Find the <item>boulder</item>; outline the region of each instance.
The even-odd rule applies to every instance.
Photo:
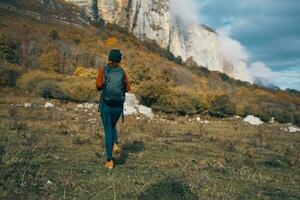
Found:
[[[300,132],[300,128],[292,126],[290,126],[286,128],[281,128],[281,130],[291,133],[293,133]]]
[[[259,125],[263,124],[263,121],[262,121],[258,118],[252,115],[249,115],[243,119],[244,122],[249,124],[258,126]]]
[[[139,113],[146,116],[147,117],[153,119],[154,117],[154,113],[153,115],[152,109],[142,105],[140,105],[137,107],[138,113]]]
[[[141,114],[149,118],[154,118],[154,113],[153,115],[152,109],[142,105],[141,106],[135,95],[131,93],[126,93],[126,100],[124,104],[124,115]]]

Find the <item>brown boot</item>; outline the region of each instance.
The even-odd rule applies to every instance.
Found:
[[[114,168],[114,164],[112,160],[108,161],[107,161],[105,165],[105,169],[106,168],[110,170],[112,170]]]
[[[121,156],[121,150],[118,144],[114,143],[113,148],[113,157],[115,160],[119,160]]]

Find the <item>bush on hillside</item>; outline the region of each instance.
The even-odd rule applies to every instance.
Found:
[[[144,81],[139,85],[137,89],[137,94],[139,95],[142,104],[153,108],[154,111],[166,113],[171,114],[186,115],[190,115],[202,113],[205,109],[200,97],[196,92],[192,90],[188,90],[185,88],[175,88],[173,89],[169,88],[167,84],[161,81]]]
[[[294,123],[298,126],[300,127],[300,111],[296,111],[294,114]]]
[[[159,98],[164,95],[168,95],[170,92],[170,88],[164,83],[160,81],[146,81],[144,82],[143,82],[139,85],[137,90],[139,95],[141,99],[141,103],[146,106],[150,107],[158,102]]]
[[[286,110],[281,110],[277,109],[279,110],[274,110],[272,114],[275,120],[280,123],[294,123],[294,116],[293,112]]]
[[[236,109],[235,106],[230,100],[228,95],[223,95],[215,97],[212,103],[212,108],[210,111],[211,115],[219,117],[223,117],[232,116],[236,113]]]
[[[53,40],[60,40],[60,37],[57,31],[56,30],[52,30],[49,34],[49,37]]]
[[[198,114],[204,111],[204,108],[200,98],[195,95],[195,94],[191,93],[187,93],[183,91],[177,90],[173,90],[169,93],[161,96],[158,100],[153,106],[154,111],[158,111],[170,114],[185,115],[191,115]]]
[[[74,76],[66,77],[60,74],[54,73],[48,73],[40,71],[33,71],[24,74],[17,82],[17,87],[23,90],[29,91],[46,98],[50,98],[62,100],[67,100],[77,102],[86,102],[90,101],[95,102],[98,100],[98,96],[95,85],[95,79],[90,79]]]
[[[95,81],[93,80],[85,79],[72,76],[65,79],[60,85],[63,93],[68,99],[69,100],[76,102],[96,102],[98,99],[98,93],[95,86]]]
[[[54,80],[44,80],[46,81],[42,81],[36,88],[36,93],[40,96],[45,98],[63,100],[69,100],[69,97],[63,92],[59,82]]]
[[[18,49],[20,45],[18,42],[11,40],[5,37],[1,37],[0,40],[0,60],[3,60],[12,63],[19,63],[18,50]]]
[[[46,44],[43,49],[43,53],[38,57],[37,61],[41,68],[43,70],[47,72],[60,72],[61,70],[61,55],[57,47],[52,44]]]
[[[76,68],[73,74],[73,75],[88,79],[96,79],[98,71],[97,69],[91,68],[87,68],[79,66],[79,67]]]
[[[17,80],[21,75],[23,71],[21,68],[15,65],[7,63],[0,63],[0,87],[15,87],[16,85]]]
[[[29,91],[32,92],[36,92],[37,90],[37,86],[42,83],[42,82],[51,80],[54,81],[61,81],[63,80],[63,76],[59,74],[55,73],[48,73],[40,71],[32,71],[22,75],[17,81],[17,87],[23,90]]]

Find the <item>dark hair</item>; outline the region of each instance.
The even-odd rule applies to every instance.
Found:
[[[120,50],[118,49],[112,49],[110,52],[108,57],[109,61],[120,63],[122,59],[122,55]]]

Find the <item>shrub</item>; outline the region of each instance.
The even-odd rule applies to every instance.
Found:
[[[15,41],[13,41],[7,38],[3,37],[1,38],[0,39],[0,60],[3,60],[12,63],[18,63],[19,61],[18,52],[17,52],[20,45],[20,44]]]
[[[156,103],[157,103],[160,97],[164,95],[168,95],[170,92],[170,90],[168,86],[164,83],[160,81],[146,81],[142,83],[141,83],[138,88],[138,95],[139,95],[141,99],[141,103],[149,107],[150,107]]]
[[[72,76],[72,77],[65,78],[67,79],[61,83],[62,92],[66,95],[69,100],[77,102],[85,102],[90,101],[95,102],[99,99],[98,98],[97,92],[95,86],[95,81],[93,80],[89,80]]]
[[[231,116],[235,114],[236,113],[236,109],[234,104],[232,103],[227,95],[222,95],[214,98],[212,105],[213,106],[210,113],[212,114],[215,113],[219,113],[217,114],[221,117]]]
[[[0,63],[0,87],[15,87],[16,85],[17,80],[21,75],[23,71],[20,67],[7,63]]]
[[[272,114],[275,120],[281,123],[294,123],[294,116],[293,112],[284,110],[276,110],[278,111],[273,111],[273,113]]]
[[[46,44],[43,49],[43,52],[39,57],[37,61],[40,66],[42,70],[44,70],[48,72],[60,72],[61,68],[61,56],[59,51],[58,48],[51,44]]]
[[[36,91],[38,95],[43,97],[45,98],[54,99],[65,100],[69,100],[69,97],[66,95],[65,95],[60,86],[60,84],[58,81],[50,80],[46,80],[44,81],[43,81],[37,86]]]
[[[54,73],[48,73],[40,71],[33,71],[25,74],[21,76],[21,77],[17,82],[17,86],[21,89],[33,92],[43,97],[47,98],[51,98],[63,100],[68,100],[78,102],[94,101],[92,102],[98,101],[98,97],[95,86],[95,79],[88,79],[75,76],[64,77],[63,75]]]
[[[129,72],[130,80],[132,84],[136,84],[136,85],[143,81],[150,80],[151,78],[150,69],[139,67],[135,67],[133,68],[134,67],[130,68],[128,72]]]
[[[53,40],[60,40],[60,38],[58,32],[56,30],[52,30],[49,34],[49,37]]]
[[[178,88],[172,90],[167,94],[161,96],[158,100],[153,106],[154,111],[160,111],[166,113],[174,113],[180,115],[189,115],[198,114],[202,112],[203,112],[204,108],[200,98],[197,96],[195,92],[189,91],[185,91],[183,88],[179,89]]]
[[[85,68],[80,66],[76,68],[73,74],[73,75],[78,76],[84,78],[91,79],[95,79],[97,76],[97,69],[91,68]]]
[[[223,73],[219,73],[220,78],[224,81],[228,81],[226,82],[230,81],[230,78],[227,74]]]
[[[32,71],[22,75],[18,80],[17,83],[17,87],[21,89],[33,92],[37,91],[37,86],[42,83],[42,82],[51,80],[54,81],[61,81],[63,78],[63,76],[59,74],[55,73],[48,73],[40,71]]]
[[[118,39],[114,37],[111,37],[105,40],[105,45],[111,47],[115,46],[119,43]]]
[[[257,113],[257,117],[259,117],[262,121],[267,122],[269,122],[270,121],[272,117],[271,113],[267,112],[263,112],[258,114]]]
[[[300,127],[300,111],[296,112],[294,114],[294,123],[298,126]]]

